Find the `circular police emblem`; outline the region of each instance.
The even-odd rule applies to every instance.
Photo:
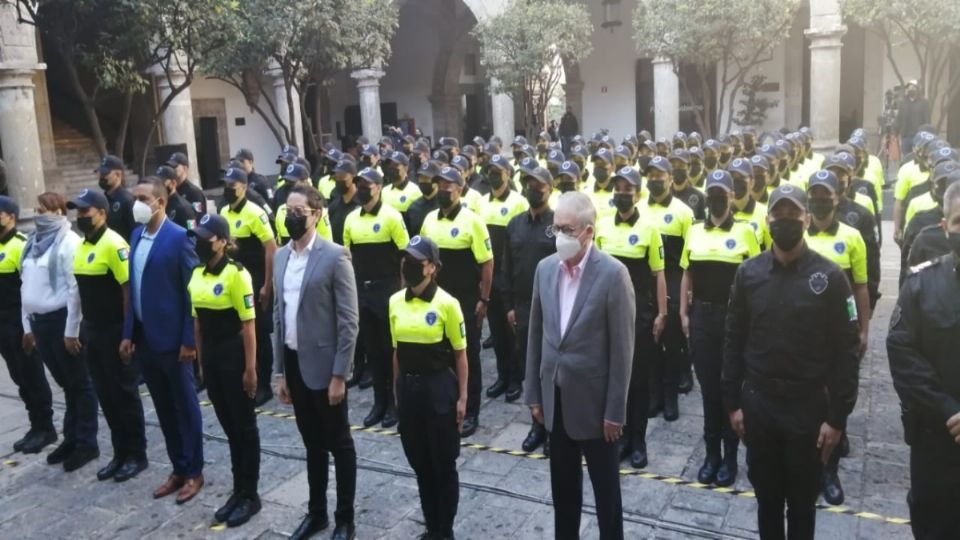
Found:
[[[80,193],[78,198],[83,198],[87,196],[89,192],[89,190],[87,189],[83,189]]]
[[[821,170],[816,173],[816,178],[820,180],[824,180],[828,178],[830,173],[825,170]]]
[[[230,177],[234,175],[235,168],[228,168],[226,171],[225,175],[226,177]]]
[[[850,225],[855,227],[858,223],[860,219],[860,215],[856,212],[852,211],[846,214],[847,221]]]
[[[743,164],[743,160],[740,158],[736,158],[731,164],[731,166],[735,167],[739,167]]]
[[[836,242],[834,245],[834,249],[836,253],[841,255],[845,252],[846,248],[846,246],[844,242]]]
[[[793,193],[794,189],[793,185],[789,184],[782,184],[779,188],[781,193],[786,194]]]
[[[289,164],[286,169],[286,173],[290,174],[293,173],[294,169],[294,164]]]
[[[412,237],[409,242],[409,246],[414,246],[418,245],[421,241],[422,239],[420,235],[415,235],[417,236]]]
[[[750,222],[751,227],[753,228],[754,232],[757,232],[758,230],[758,224],[755,222]]]
[[[699,205],[700,203],[700,199],[698,195],[692,195],[688,198],[688,202],[689,206],[694,207]]]
[[[90,253],[87,258],[87,264],[92,263],[95,258],[95,253]]]
[[[235,223],[235,227],[238,229],[242,226],[242,222],[241,220],[237,220]]]
[[[216,296],[220,296],[223,292],[223,285],[219,283],[214,286],[213,290],[213,294]]]
[[[208,214],[204,215],[203,216],[199,222],[202,225],[206,225],[210,220],[210,215]]]
[[[118,201],[119,202],[114,202],[111,207],[112,212],[116,212],[120,210],[120,202]]]
[[[608,201],[608,206],[610,207],[614,207],[615,205],[615,203],[613,199],[611,197]]]
[[[727,249],[732,250],[736,247],[737,243],[736,240],[731,238],[726,240],[725,245]]]
[[[567,161],[562,164],[561,168],[565,170],[569,170],[571,168],[572,164],[571,162]]]
[[[633,234],[634,235],[630,235],[628,239],[629,243],[631,246],[636,245],[639,241],[639,239],[637,235]]]
[[[857,193],[864,195],[868,195],[867,194],[868,191],[866,187],[861,187],[857,189]]]
[[[450,232],[451,236],[451,237],[456,238],[459,234],[459,229],[455,227],[456,228],[452,228]]]
[[[501,217],[502,216],[506,216],[508,212],[508,210],[506,207],[502,207],[500,210]]]
[[[814,294],[819,295],[823,293],[827,289],[829,282],[827,275],[821,272],[816,272],[809,277],[808,283],[811,290]]]
[[[668,224],[672,223],[673,219],[673,215],[669,213],[666,213],[663,218],[665,223]]]
[[[425,321],[429,326],[433,326],[437,322],[438,316],[436,312],[431,311],[427,313],[425,317]]]
[[[401,195],[399,199],[399,200],[401,203],[405,203],[407,199],[407,196],[403,195]]]
[[[373,231],[374,233],[378,233],[381,229],[381,225],[379,223],[375,223],[373,227]]]
[[[193,208],[196,213],[201,213],[201,203],[199,202],[194,202],[192,205]]]

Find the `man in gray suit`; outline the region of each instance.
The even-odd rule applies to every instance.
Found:
[[[322,196],[311,186],[297,186],[288,195],[285,224],[292,241],[277,252],[274,259],[274,366],[277,394],[282,402],[293,404],[297,425],[306,448],[309,491],[308,513],[291,538],[305,539],[329,525],[326,497],[329,453],[333,453],[336,469],[337,503],[335,513],[336,526],[332,538],[336,540],[354,539],[354,500],[356,488],[356,453],[349,426],[345,382],[356,347],[359,319],[354,273],[349,252],[340,246],[324,240],[317,235],[316,226],[323,213]]]
[[[619,482],[619,440],[625,420],[628,383],[630,379],[635,338],[635,298],[627,269],[623,264],[592,246],[597,213],[587,195],[570,191],[560,196],[554,218],[553,231],[556,237],[557,253],[539,262],[534,279],[525,382],[525,397],[534,417],[550,430],[551,458],[550,462],[552,495],[555,509],[555,537],[559,539],[578,539],[582,504],[582,461],[584,457],[594,490],[600,539],[623,539],[621,494]]]

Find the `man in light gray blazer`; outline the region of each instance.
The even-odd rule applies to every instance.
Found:
[[[277,252],[274,259],[274,367],[277,394],[282,402],[293,404],[297,425],[306,449],[309,492],[308,513],[291,538],[307,538],[329,525],[326,497],[329,453],[333,454],[336,467],[337,503],[335,513],[336,526],[332,538],[336,540],[351,540],[354,536],[354,502],[356,486],[356,454],[349,426],[345,382],[356,347],[359,319],[354,273],[349,252],[340,246],[324,240],[317,235],[316,226],[323,213],[322,197],[311,186],[297,186],[288,195],[285,224],[292,241]]]
[[[600,539],[623,539],[621,494],[619,480],[619,440],[625,420],[627,395],[635,338],[635,297],[626,266],[593,246],[596,212],[589,197],[579,192],[569,192],[560,196],[554,218],[557,253],[539,262],[534,279],[525,382],[525,399],[536,419],[544,424],[550,432],[551,454],[550,464],[552,493],[555,510],[555,537],[559,539],[579,539],[582,502],[582,461],[585,457],[595,496]]]

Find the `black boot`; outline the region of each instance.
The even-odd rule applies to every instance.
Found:
[[[663,417],[666,421],[671,422],[675,421],[679,418],[678,401],[677,390],[674,388],[664,388]]]
[[[236,527],[242,525],[248,521],[261,510],[261,503],[259,497],[255,495],[247,495],[243,496],[227,518],[226,523],[227,527]]]
[[[382,421],[385,415],[387,407],[384,399],[375,399],[374,404],[369,413],[364,419],[363,422],[364,427],[369,427],[379,423]]]
[[[383,416],[381,426],[384,428],[390,428],[396,425],[398,422],[397,412],[392,397],[388,399],[388,404],[385,412]]]
[[[547,440],[547,433],[543,425],[534,421],[528,433],[521,446],[524,451],[528,452],[532,452]]]
[[[664,410],[664,399],[663,386],[659,381],[651,383],[648,413],[648,418],[654,418],[660,414],[660,412]]]
[[[718,440],[715,442],[706,442],[707,453],[704,463],[699,470],[697,479],[699,483],[709,485],[715,482],[721,462],[720,444]]]
[[[693,375],[690,368],[686,368],[688,369],[683,370],[679,377],[679,380],[677,385],[677,389],[679,393],[687,394],[692,390],[693,386]]]
[[[239,490],[237,481],[235,479],[233,491],[229,498],[225,501],[224,505],[217,509],[214,516],[216,521],[219,523],[225,523],[242,498],[242,495]]]
[[[737,453],[738,455],[738,444],[735,442],[730,444],[724,443],[724,454],[722,463],[719,468],[716,475],[716,485],[722,487],[729,487],[735,483],[738,472]]]
[[[635,433],[632,438],[632,451],[630,455],[630,463],[633,468],[637,469],[641,469],[646,467],[648,463],[645,440],[645,435],[641,433]]]
[[[845,497],[843,489],[837,473],[836,466],[827,465],[824,470],[822,492],[825,502],[832,505],[839,505],[843,504]]]
[[[493,384],[486,389],[486,396],[490,398],[496,398],[502,395],[506,392],[508,386],[507,382],[503,380],[498,378]]]

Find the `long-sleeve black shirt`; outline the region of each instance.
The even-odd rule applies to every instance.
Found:
[[[109,206],[107,214],[107,223],[108,227],[121,235],[125,240],[129,242],[133,230],[137,225],[133,218],[132,210],[135,199],[131,193],[123,186],[121,186],[112,193],[105,194],[108,200]]]
[[[863,238],[866,249],[868,281],[868,291],[872,308],[876,303],[880,297],[879,286],[881,277],[880,254],[880,248],[876,233],[876,223],[872,213],[865,207],[844,197],[840,199],[837,209],[837,220],[857,229]]]
[[[726,409],[730,412],[741,408],[741,391],[745,380],[767,381],[826,388],[829,402],[826,420],[834,428],[843,429],[857,399],[859,338],[855,302],[846,276],[838,266],[807,247],[799,258],[786,266],[776,260],[772,251],[767,251],[742,263],[734,279],[727,316],[722,374],[723,398]]]
[[[555,239],[547,230],[553,225],[554,211],[548,208],[540,216],[535,216],[529,211],[516,216],[507,224],[503,252],[496,254],[497,260],[502,261],[503,275],[506,281],[504,296],[505,309],[509,311],[519,304],[526,305],[531,302],[534,277],[538,263],[556,251]]]
[[[343,245],[343,237],[344,225],[347,215],[352,211],[360,206],[354,196],[348,203],[343,199],[343,195],[339,193],[334,193],[329,204],[328,211],[331,227],[333,241],[339,245]]]

